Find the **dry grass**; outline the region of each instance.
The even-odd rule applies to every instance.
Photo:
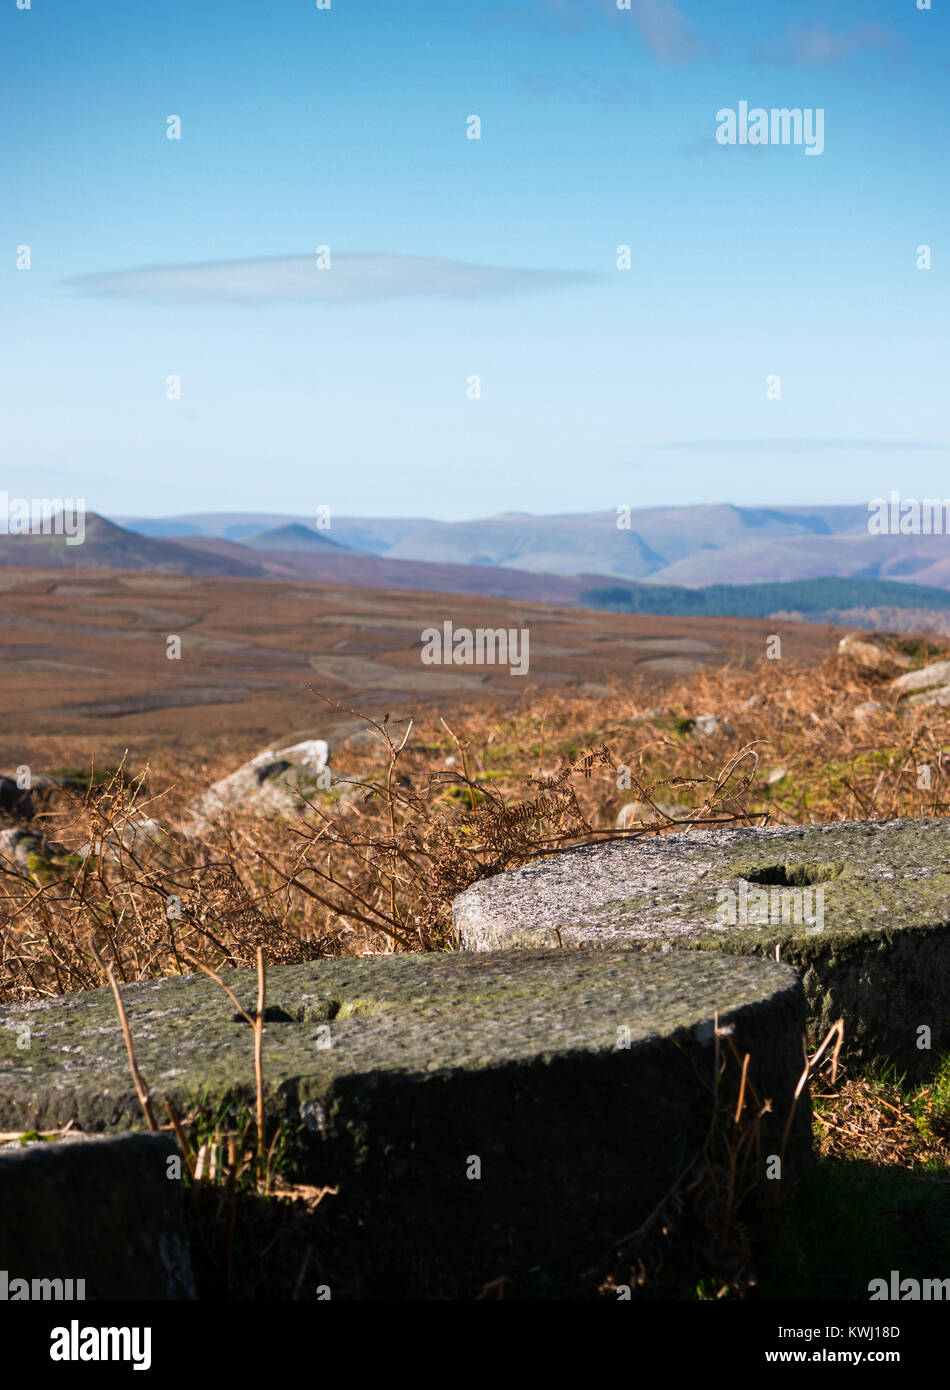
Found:
[[[97,987],[108,979],[98,956],[111,962],[119,983],[207,967],[253,966],[260,946],[271,965],[319,957],[452,947],[451,900],[470,883],[568,843],[629,834],[663,834],[678,823],[763,824],[946,814],[950,716],[940,708],[900,712],[890,706],[864,722],[853,719],[855,705],[882,696],[883,685],[832,658],[817,668],[795,671],[779,660],[692,676],[658,698],[656,684],[613,689],[605,698],[533,691],[509,708],[456,707],[450,721],[425,713],[414,722],[366,721],[367,732],[332,750],[334,771],[361,783],[356,797],[343,806],[330,792],[296,822],[236,819],[188,835],[186,807],[235,764],[182,766],[161,749],[146,774],[132,777],[126,768],[84,794],[59,794],[32,823],[71,855],[21,866],[0,859],[0,1002]],[[622,804],[634,800],[675,804],[672,818],[658,811],[652,825],[618,833],[613,827]],[[128,827],[143,816],[159,817],[170,831],[158,845],[127,846]],[[699,713],[715,714],[726,723],[712,738],[697,737],[686,721]],[[919,786],[918,767],[928,765],[930,786]]]
[[[950,1106],[936,1084],[929,1084],[909,1098],[896,1083],[870,1078],[847,1080],[838,1088],[815,1096],[819,1155],[824,1158],[837,1157],[861,1158],[873,1163],[910,1169],[939,1165],[950,1171]]]

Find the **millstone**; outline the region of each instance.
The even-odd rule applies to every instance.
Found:
[[[794,966],[803,978],[811,1036],[823,1034],[840,1015],[845,1019],[848,1059],[859,1065],[891,1062],[914,1075],[930,1074],[938,1058],[950,1052],[950,863],[950,819],[826,823],[807,827],[691,831],[561,851],[530,866],[481,881],[455,898],[454,921],[463,946],[476,951],[548,946],[559,940],[565,947],[594,946],[649,951],[679,949],[776,957]]]
[[[182,1185],[168,1179],[169,1167],[180,1151],[170,1136],[150,1134],[0,1146],[0,1301],[49,1298],[110,1299],[186,1299],[195,1297]]]
[[[264,1061],[269,1116],[296,1133],[289,1176],[341,1189],[318,1208],[320,1254],[358,1271],[363,1296],[472,1296],[491,1280],[507,1276],[521,1289],[563,1290],[653,1209],[707,1136],[712,1112],[713,1018],[733,1027],[732,1043],[752,1058],[750,1076],[759,1098],[772,1100],[751,1179],[760,1179],[776,1153],[800,1069],[804,1006],[800,983],[792,969],[770,961],[696,954],[641,955],[572,949],[538,953],[408,955],[318,962],[270,970]],[[96,990],[0,1009],[0,1127],[58,1127],[71,1120],[85,1130],[119,1131],[143,1126],[110,991]],[[202,975],[122,987],[139,1067],[157,1104],[169,1097],[184,1114],[202,1092],[206,1107],[252,1102],[252,1033],[219,987]],[[797,1179],[811,1159],[807,1092],[796,1112],[780,1175]],[[253,972],[233,971],[226,980],[246,1008],[256,997]],[[727,1096],[740,1068],[730,1064],[721,1092]]]

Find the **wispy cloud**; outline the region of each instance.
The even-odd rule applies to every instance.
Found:
[[[711,57],[718,51],[717,46],[701,40],[695,33],[691,22],[672,0],[633,0],[621,10],[616,0],[522,0],[520,7],[500,10],[480,19],[472,28],[477,36],[484,37],[500,26],[510,25],[536,31],[539,25],[569,34],[580,35],[590,26],[605,22],[611,24],[616,32],[635,30],[653,57],[664,67],[680,67]]]
[[[583,101],[612,104],[627,100],[639,94],[633,83],[625,79],[609,80],[590,73],[577,70],[572,72],[540,74],[522,77],[522,88],[532,95],[539,96],[573,97]]]
[[[648,49],[663,67],[685,66],[712,56],[716,51],[715,46],[707,44],[697,37],[690,22],[671,0],[632,0],[631,11],[641,36]]]
[[[647,451],[675,451],[706,453],[727,453],[777,451],[789,453],[804,453],[834,451],[851,451],[889,453],[893,452],[938,451],[950,449],[950,443],[934,441],[823,437],[788,437],[784,438],[750,438],[740,439],[716,438],[684,440],[649,444],[640,447]]]
[[[315,255],[292,256],[140,268],[80,276],[64,282],[69,288],[84,295],[165,303],[226,303],[254,305],[285,301],[338,305],[391,299],[426,298],[479,300],[535,292],[595,281],[601,277],[589,272],[487,266],[431,257],[379,253],[331,255],[331,268],[319,269]]]
[[[861,53],[894,49],[902,43],[901,36],[874,23],[862,23],[849,30],[835,30],[823,21],[818,20],[805,27],[790,26],[786,35],[765,41],[756,48],[756,56],[766,62],[794,64],[817,67],[831,67],[845,63]]]

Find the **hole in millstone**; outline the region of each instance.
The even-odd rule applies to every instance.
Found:
[[[291,1011],[275,1006],[269,1006],[264,1009],[264,1023],[289,1023],[302,1021],[302,1011]],[[246,1024],[246,1020],[241,1014],[237,1013],[232,1016],[232,1021]],[[253,1018],[255,1011],[255,1007],[252,1003],[247,1009],[248,1014]]]
[[[339,1000],[324,1000],[304,1006],[293,1007],[267,1006],[264,1011],[264,1023],[305,1023],[330,1021],[339,1014],[343,1006]],[[232,1021],[247,1025],[247,1021],[241,1014],[235,1013],[232,1017]],[[251,1003],[246,1006],[248,1014],[253,1018],[256,1005]]]
[[[765,866],[745,872],[742,876],[748,881],[759,885],[789,887],[800,887],[822,883],[836,879],[845,872],[847,865],[845,861],[791,863]]]

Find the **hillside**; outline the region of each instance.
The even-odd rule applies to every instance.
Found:
[[[466,595],[659,614],[765,617],[770,614],[850,626],[881,626],[908,631],[950,630],[950,561],[944,536],[884,537],[814,534],[829,518],[799,514],[739,514],[740,509],[677,509],[684,533],[675,539],[664,529],[672,524],[669,514],[654,515],[654,537],[671,552],[706,534],[710,510],[717,510],[725,534],[753,524],[779,533],[768,539],[725,550],[705,550],[657,570],[658,553],[647,547],[638,533],[605,526],[605,517],[536,518],[510,515],[485,524],[481,536],[489,548],[466,563],[409,559],[401,542],[382,555],[348,545],[300,521],[251,531],[240,541],[217,536],[183,534],[184,520],[167,523],[179,532],[175,538],[142,535],[89,513],[83,545],[58,536],[0,536],[0,566],[25,568],[145,571],[157,573],[279,579],[365,588]],[[568,574],[564,558],[571,546],[587,568]],[[793,539],[781,535],[782,528],[809,524],[813,532]],[[550,571],[497,563],[510,555],[523,563],[551,565]],[[696,575],[710,571],[721,578],[702,585],[692,582]],[[458,529],[475,535],[480,523],[458,523]],[[684,575],[688,582],[666,583],[663,575]],[[757,577],[744,583],[737,577],[745,571]],[[435,553],[452,553],[451,547],[433,546]],[[361,538],[372,539],[370,521]],[[854,526],[853,513],[839,521]],[[243,530],[244,522],[225,528]]]
[[[357,588],[376,587],[399,590],[477,595],[574,605],[586,584],[583,578],[542,574],[499,568],[396,560],[348,547],[304,551],[295,549],[250,551],[244,544],[217,538],[187,538],[181,539],[181,549],[238,562],[249,553],[267,577],[293,579],[314,583],[352,586]]]
[[[506,514],[477,521],[433,524],[400,542],[388,553],[402,558],[435,559],[453,558],[466,563],[491,563],[556,573],[612,573],[638,579],[656,575],[682,559],[730,551],[751,541],[768,542],[803,536],[831,536],[866,530],[866,509],[855,507],[749,509],[729,505],[638,509],[620,516],[614,511],[552,517]]]
[[[244,538],[242,544],[253,549],[264,550],[285,550],[297,552],[312,553],[342,552],[349,548],[330,538],[321,532],[299,523],[292,523],[254,533]]]
[[[762,621],[616,614],[570,606],[469,595],[321,585],[290,580],[161,574],[23,570],[4,573],[0,639],[6,658],[0,670],[0,695],[6,715],[0,730],[0,754],[11,766],[47,764],[53,747],[64,764],[95,750],[98,764],[172,748],[176,755],[213,746],[246,747],[278,730],[322,737],[341,720],[314,692],[381,712],[460,700],[478,703],[498,695],[516,699],[528,687],[552,693],[563,689],[603,691],[611,678],[660,682],[729,662],[740,665],[759,658],[771,627]],[[448,619],[468,629],[486,626],[530,629],[530,669],[527,680],[498,665],[424,665],[420,658],[423,629]],[[788,660],[812,666],[834,650],[841,630],[793,622],[785,635]],[[167,659],[168,634],[181,636],[181,660]]]
[[[180,536],[209,537],[238,541],[262,531],[285,525],[296,524],[313,528],[312,518],[295,514],[260,513],[194,513],[164,518],[114,517],[116,524],[145,535],[171,538]],[[411,518],[358,518],[333,515],[332,537],[344,546],[381,555],[408,536],[435,523],[427,519]]]
[[[23,535],[0,534],[0,566],[27,568],[113,569],[201,575],[260,576],[263,571],[251,552],[217,557],[198,551],[189,553],[174,541],[149,537],[130,532],[94,513],[86,513],[83,544],[69,544],[65,536],[33,534]]]
[[[814,580],[740,585],[716,584],[698,589],[650,583],[631,585],[600,586],[582,591],[580,602],[602,610],[617,612],[762,618],[777,614],[789,615],[814,621],[843,621],[864,626],[858,614],[887,610],[892,614],[904,610],[914,613],[916,621],[923,612],[929,617],[950,612],[950,591],[915,584],[869,579],[824,578]],[[829,614],[852,614],[847,618],[830,618]]]
[[[866,532],[862,535],[805,536],[749,541],[735,547],[690,555],[649,575],[651,582],[690,585],[785,582],[826,577],[905,580],[942,588],[950,587],[950,538],[943,536],[870,536]]]

